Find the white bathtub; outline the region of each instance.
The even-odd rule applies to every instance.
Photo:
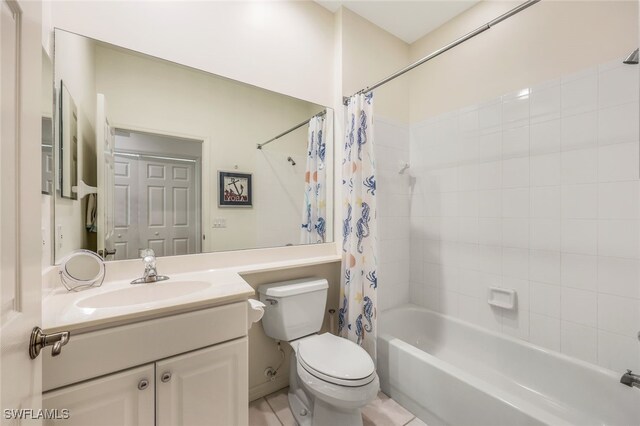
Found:
[[[483,329],[453,318],[411,305],[380,313],[378,345],[378,373],[383,391],[411,411],[430,426],[441,425],[469,426],[528,425],[640,425],[640,389],[627,387],[619,383],[620,375],[546,349]]]

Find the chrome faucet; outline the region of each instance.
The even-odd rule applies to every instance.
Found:
[[[170,278],[167,276],[157,274],[155,252],[151,249],[146,249],[141,251],[141,255],[145,268],[144,272],[143,277],[133,280],[130,284],[151,283],[167,280]]]
[[[623,374],[620,380],[620,383],[630,387],[635,387],[640,388],[640,375],[634,374],[633,375],[632,370],[626,370],[628,371],[624,374]]]

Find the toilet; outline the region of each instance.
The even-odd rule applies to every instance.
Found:
[[[266,306],[262,322],[266,334],[276,340],[289,342],[293,350],[290,363],[290,385],[288,397],[290,406],[296,420],[302,426],[362,426],[361,409],[375,398],[379,389],[379,381],[373,361],[367,352],[355,343],[329,333],[318,334],[323,324],[328,288],[327,279],[307,278],[261,285],[258,289],[260,299]]]

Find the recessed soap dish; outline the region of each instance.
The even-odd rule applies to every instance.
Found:
[[[516,309],[516,297],[517,293],[515,290],[511,289],[496,287],[489,287],[488,296],[488,302],[490,305],[498,307],[503,309],[512,310]]]

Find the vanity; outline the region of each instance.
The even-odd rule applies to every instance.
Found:
[[[255,292],[237,273],[229,271],[207,271],[196,273],[175,275],[166,281],[133,286],[127,281],[110,282],[100,287],[79,292],[55,291],[43,301],[45,333],[70,330],[71,337],[59,356],[52,356],[48,348],[43,349],[43,407],[51,409],[68,409],[72,417],[64,424],[83,425],[155,425],[198,424],[243,425],[247,423],[248,388],[248,305],[246,299]]]

